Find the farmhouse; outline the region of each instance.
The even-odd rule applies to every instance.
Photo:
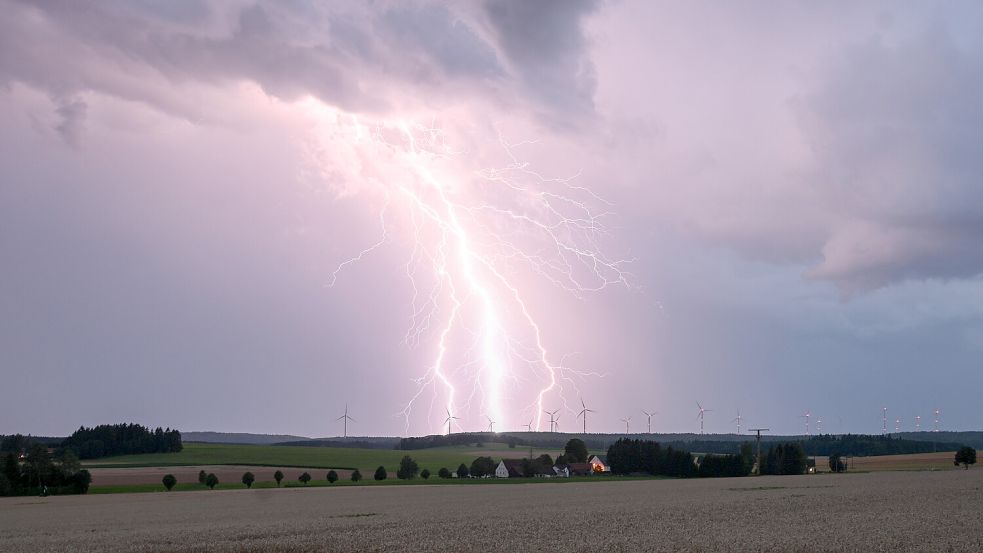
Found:
[[[568,476],[590,476],[593,472],[592,467],[590,463],[568,463],[566,467],[568,472]]]
[[[609,473],[611,469],[609,465],[606,462],[605,458],[597,455],[593,455],[595,456],[591,456],[588,462],[590,464],[592,472],[599,473]]]
[[[524,473],[522,465],[522,460],[518,459],[502,459],[496,468],[495,472],[495,476],[499,478],[520,477],[524,476]]]

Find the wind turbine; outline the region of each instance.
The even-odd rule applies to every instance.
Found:
[[[818,436],[822,434],[822,425],[823,421],[822,421],[821,417],[817,417],[816,426]]]
[[[556,414],[560,411],[558,409],[553,411],[552,412],[544,410],[544,413],[550,415],[550,432],[555,432],[554,428],[556,423],[556,417],[555,419]]]
[[[704,433],[704,417],[706,412],[712,412],[713,410],[704,409],[700,403],[696,402],[698,406],[699,410],[697,417],[700,421],[700,434],[703,435]]]
[[[934,427],[933,431],[935,432],[939,432],[940,420],[940,416],[942,413],[941,409],[936,408],[934,412]]]
[[[736,422],[737,424],[737,434],[740,435],[741,433],[742,416],[740,410],[739,408],[737,411],[737,417],[730,422]]]
[[[901,422],[901,421],[900,417],[896,419],[895,424],[895,432],[900,432]]]
[[[553,422],[555,427],[555,431],[558,432],[559,426],[558,421],[559,423],[560,415],[557,415],[554,421]]]
[[[489,428],[488,432],[490,433],[494,433],[493,426],[495,422],[490,417],[486,415],[487,420],[488,418],[489,424]]]
[[[525,425],[523,425],[527,427],[527,431],[531,433],[531,429],[533,422],[531,419],[530,422]]]
[[[620,419],[620,420],[626,424],[626,434],[630,434],[630,432],[629,427],[630,429],[631,416],[626,417],[628,418]]]
[[[651,434],[651,417],[659,413],[655,411],[651,413],[648,412],[643,410],[642,412],[647,416],[647,429],[649,434]]]
[[[919,415],[915,417],[916,421],[915,430],[916,432],[920,432],[920,424],[921,416]]]
[[[582,416],[583,418],[583,429],[585,435],[587,434],[586,427],[587,413],[592,412],[596,412],[587,408],[584,401],[581,396],[582,407],[583,407],[582,411],[578,414],[578,418]]]
[[[346,404],[344,414],[335,420],[344,420],[344,437],[347,438],[347,423],[350,419],[350,421],[355,422],[355,420],[348,415],[348,404]]]
[[[810,436],[810,420],[811,414],[809,410],[805,410],[807,411],[802,415],[800,415],[800,418],[805,418],[805,422],[806,434],[808,436]]]
[[[453,420],[459,420],[459,418],[452,415],[448,408],[445,408],[445,409],[447,413],[447,417],[444,422],[446,422],[448,426],[448,430],[447,434],[450,435],[451,433],[451,425]]]
[[[882,408],[882,435],[886,435],[887,433],[887,417],[886,415],[887,411],[887,407],[885,406],[883,407]]]

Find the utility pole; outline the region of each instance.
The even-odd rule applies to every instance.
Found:
[[[756,433],[757,437],[756,439],[757,445],[757,459],[758,469],[756,475],[760,476],[761,472],[761,432],[766,431],[771,431],[767,428],[753,428],[748,430]]]

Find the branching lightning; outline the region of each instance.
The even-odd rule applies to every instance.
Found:
[[[403,341],[412,348],[434,336],[433,361],[414,379],[418,387],[401,412],[408,429],[415,407],[429,395],[428,427],[437,432],[445,416],[475,409],[504,428],[531,415],[540,430],[547,401],[564,401],[564,382],[576,389],[578,380],[597,373],[576,370],[547,350],[540,324],[526,298],[530,288],[522,279],[523,270],[578,297],[616,285],[629,286],[628,260],[607,258],[599,244],[607,232],[603,220],[612,215],[610,204],[571,178],[548,179],[530,169],[515,153],[527,143],[512,144],[499,140],[507,161],[503,168],[476,170],[467,168],[467,154],[450,149],[444,131],[435,124],[423,125],[405,121],[364,124],[356,118],[312,101],[307,107],[322,121],[317,130],[322,153],[341,148],[346,158],[317,161],[323,166],[348,163],[359,168],[347,178],[359,180],[359,187],[377,188],[385,200],[379,213],[382,230],[380,239],[337,265],[327,285],[334,286],[344,269],[387,244],[394,236],[405,237],[411,246],[404,271],[412,287],[410,324]],[[405,218],[409,232],[394,232],[396,216]]]

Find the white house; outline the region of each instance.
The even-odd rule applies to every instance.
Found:
[[[591,470],[596,473],[599,472],[605,473],[610,472],[610,468],[607,464],[605,458],[600,456],[595,455],[591,456],[588,462],[591,466]]]
[[[502,459],[496,468],[495,472],[495,476],[499,478],[520,477],[525,475],[522,468],[522,461],[518,459]]]

